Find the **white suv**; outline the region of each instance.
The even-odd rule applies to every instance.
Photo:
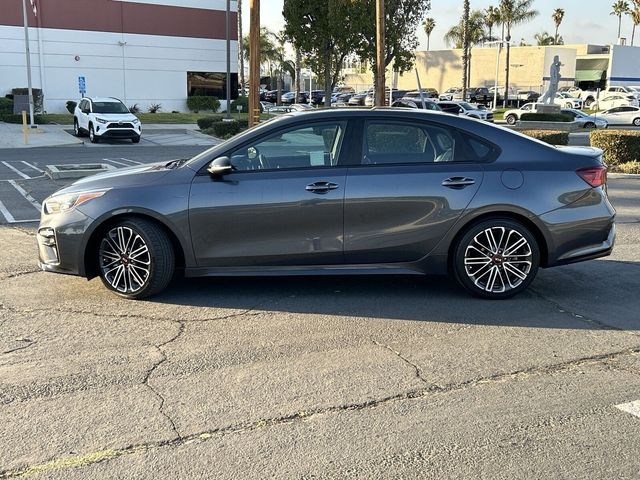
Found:
[[[101,138],[114,138],[131,139],[133,143],[139,143],[141,135],[141,122],[136,116],[130,113],[128,108],[118,99],[112,97],[102,98],[94,98],[84,97],[77,105],[74,112],[74,132],[77,137],[88,133],[91,143],[98,143]]]

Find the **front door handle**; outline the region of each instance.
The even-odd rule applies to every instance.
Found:
[[[461,189],[471,185],[475,185],[475,180],[471,178],[459,176],[451,177],[443,180],[442,185],[443,186],[454,189]]]
[[[337,184],[330,182],[323,181],[321,182],[317,182],[307,185],[305,188],[307,191],[318,194],[324,194],[330,191],[338,188]]]

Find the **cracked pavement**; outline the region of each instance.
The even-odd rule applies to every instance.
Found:
[[[532,478],[633,479],[640,478],[640,419],[614,406],[640,399],[640,250],[640,180],[611,178],[610,194],[619,214],[619,238],[612,257],[540,272],[530,291],[508,301],[492,302],[469,298],[453,281],[440,278],[368,277],[277,278],[176,280],[168,292],[150,301],[130,302],[111,296],[99,282],[37,272],[33,226],[0,228],[0,478],[93,479],[226,478],[385,478],[528,479]]]

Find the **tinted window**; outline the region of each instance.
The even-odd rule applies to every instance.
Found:
[[[365,128],[365,133],[362,164],[367,165],[447,162],[454,161],[456,146],[456,139],[453,132],[443,128],[434,126],[419,126],[401,123],[369,122]]]
[[[129,113],[128,109],[125,105],[120,102],[114,102],[93,102],[93,112],[96,113],[110,114]]]
[[[232,152],[231,162],[237,171],[258,170],[265,169],[269,170],[289,168],[307,168],[336,166],[346,126],[346,122],[319,123],[312,126],[296,127],[274,134],[253,144]]]

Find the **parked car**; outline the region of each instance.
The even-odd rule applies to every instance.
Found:
[[[528,103],[519,108],[508,110],[504,112],[503,117],[507,124],[511,125],[515,125],[518,120],[520,120],[521,116],[526,113],[535,113],[537,104],[535,103]]]
[[[604,98],[600,98],[594,102],[590,106],[592,110],[606,110],[618,107],[627,106],[638,106],[639,104],[638,100],[634,96],[628,95],[612,94],[614,95],[605,96]]]
[[[132,143],[140,143],[142,128],[140,120],[130,112],[126,105],[115,97],[85,97],[79,101],[74,110],[74,134],[79,137],[87,134],[91,142],[96,143],[105,138],[131,139]]]
[[[348,101],[348,105],[351,106],[364,106],[365,99],[367,96],[369,92],[360,92],[350,97]]]
[[[391,92],[392,102],[397,100],[403,97],[407,94],[407,90],[392,90]],[[367,106],[374,106],[374,92],[371,90],[365,98],[364,105]],[[385,89],[385,105],[389,105],[389,96],[390,94],[388,89]]]
[[[480,108],[476,105],[473,105],[467,102],[437,102],[443,112],[455,115],[462,115],[489,122],[494,122],[494,117],[493,112]]]
[[[275,103],[277,102],[277,90],[270,90],[265,92],[264,96],[264,100],[268,102]],[[283,93],[288,93],[286,92],[280,92]]]
[[[443,93],[438,96],[439,101],[452,101],[454,97],[454,96],[457,92],[461,91],[461,89],[456,87],[453,87],[448,89]]]
[[[599,116],[593,115],[589,115],[580,110],[572,108],[561,109],[561,113],[571,116],[577,124],[586,129],[594,129],[592,128],[604,129],[608,128],[608,122],[604,119]]]
[[[524,103],[533,102],[537,102],[541,95],[538,92],[529,90],[520,90],[518,91],[517,92],[517,100],[520,102],[526,102]]]
[[[618,94],[622,96],[632,96],[636,99],[640,99],[640,92],[634,88],[626,86],[610,86],[601,92],[601,96],[607,96],[611,94]]]
[[[438,99],[439,95],[438,91],[434,88],[426,88],[422,90],[422,97],[429,99]],[[405,94],[403,98],[408,98],[416,101],[420,101],[421,96],[421,92],[418,90],[413,90],[415,91],[410,91]]]
[[[484,298],[503,299],[526,290],[540,269],[610,255],[615,241],[615,212],[606,195],[606,170],[600,149],[571,147],[557,148],[518,133],[466,118],[408,109],[352,110],[330,109],[285,115],[238,135],[190,159],[140,165],[83,179],[54,193],[44,201],[37,237],[40,267],[45,271],[100,278],[107,289],[128,299],[146,298],[165,290],[177,270],[188,277],[243,275],[296,275],[369,273],[386,274],[451,274],[468,292]],[[362,145],[362,151],[345,147],[349,145]],[[362,128],[348,128],[357,121]]]
[[[597,117],[606,121],[611,125],[633,125],[640,128],[640,108],[636,106],[620,106],[622,107],[617,107],[595,114]]]
[[[464,100],[462,97],[462,90],[457,91],[453,96],[453,100],[458,101],[463,101],[480,104],[485,104],[492,100],[493,98],[488,88],[484,87],[474,87],[467,89],[466,94]]]
[[[554,100],[554,103],[568,109],[573,109],[571,108],[579,109],[583,108],[583,102],[580,98],[574,97],[570,94],[565,92],[558,92]]]
[[[339,106],[341,106],[348,105],[349,99],[355,95],[354,93],[342,93],[337,95],[335,104]]]
[[[423,109],[421,100],[415,100],[410,97],[404,97],[393,102],[392,107],[401,107],[406,108]],[[424,106],[426,110],[437,111],[442,111],[442,108],[434,100],[424,98]]]
[[[578,87],[563,87],[558,90],[562,93],[567,93],[574,97],[580,98],[584,103],[584,107],[591,107],[594,102],[598,99],[598,91],[594,90],[584,90]]]
[[[323,99],[325,91],[323,90],[312,90],[310,93],[310,103],[313,105],[319,105],[323,104]]]
[[[288,92],[281,96],[281,101],[283,104],[304,103],[308,103],[308,92],[299,92],[296,100],[295,92]]]

